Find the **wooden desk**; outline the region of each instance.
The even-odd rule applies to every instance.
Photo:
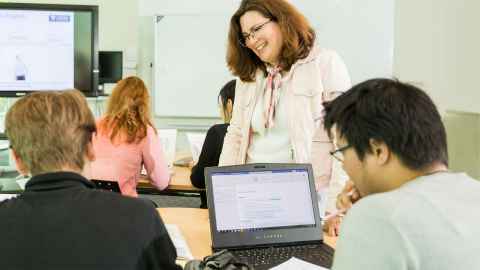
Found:
[[[174,166],[174,174],[173,174],[169,185],[165,191],[160,191],[150,184],[149,179],[145,177],[140,180],[137,186],[137,191],[142,194],[161,194],[181,192],[191,193],[195,193],[199,194],[203,189],[195,188],[191,183],[190,179],[191,169],[187,167]]]
[[[175,224],[179,227],[187,242],[191,250],[193,256],[197,259],[201,259],[206,256],[211,254],[211,237],[208,213],[208,209],[186,208],[157,208],[165,224]],[[334,248],[335,248],[336,238],[324,235],[324,242]]]

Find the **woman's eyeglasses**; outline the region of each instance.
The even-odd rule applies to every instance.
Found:
[[[246,47],[246,42],[250,39],[251,39],[255,38],[256,34],[264,28],[264,26],[272,21],[270,18],[269,20],[261,24],[254,27],[253,28],[249,33],[242,33],[240,38],[239,39],[239,43],[244,47]]]

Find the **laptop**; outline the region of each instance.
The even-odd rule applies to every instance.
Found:
[[[293,257],[327,268],[331,267],[334,249],[323,243],[323,234],[321,220],[319,213],[312,169],[311,164],[250,164],[244,165],[217,167],[209,167],[205,169],[205,174],[213,251],[227,249],[243,262],[248,264],[259,270],[268,269],[284,262]]]

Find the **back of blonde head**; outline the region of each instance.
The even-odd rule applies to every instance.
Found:
[[[27,170],[33,175],[51,172],[60,171],[64,168],[69,168],[79,171],[83,170],[88,145],[95,130],[95,120],[82,93],[77,90],[70,90],[61,92],[36,92],[21,98],[9,109],[5,119],[6,133],[12,148],[24,164]]]
[[[143,81],[139,78],[135,76],[131,76],[119,81],[114,89],[108,102],[107,111],[105,116],[99,127],[99,132],[110,137],[112,142],[118,142],[137,143],[146,137],[148,126],[154,127],[151,121],[150,110],[150,97],[147,89]]]

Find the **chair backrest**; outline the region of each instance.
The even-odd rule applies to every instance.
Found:
[[[449,162],[449,168],[451,171],[462,172],[466,172],[470,176],[480,181],[480,114],[467,112],[453,111],[446,110],[448,111],[442,116],[447,135],[447,139]]]
[[[117,181],[103,180],[95,179],[91,179],[91,180],[95,185],[97,189],[100,189],[115,192],[117,193],[121,193],[119,185]]]

